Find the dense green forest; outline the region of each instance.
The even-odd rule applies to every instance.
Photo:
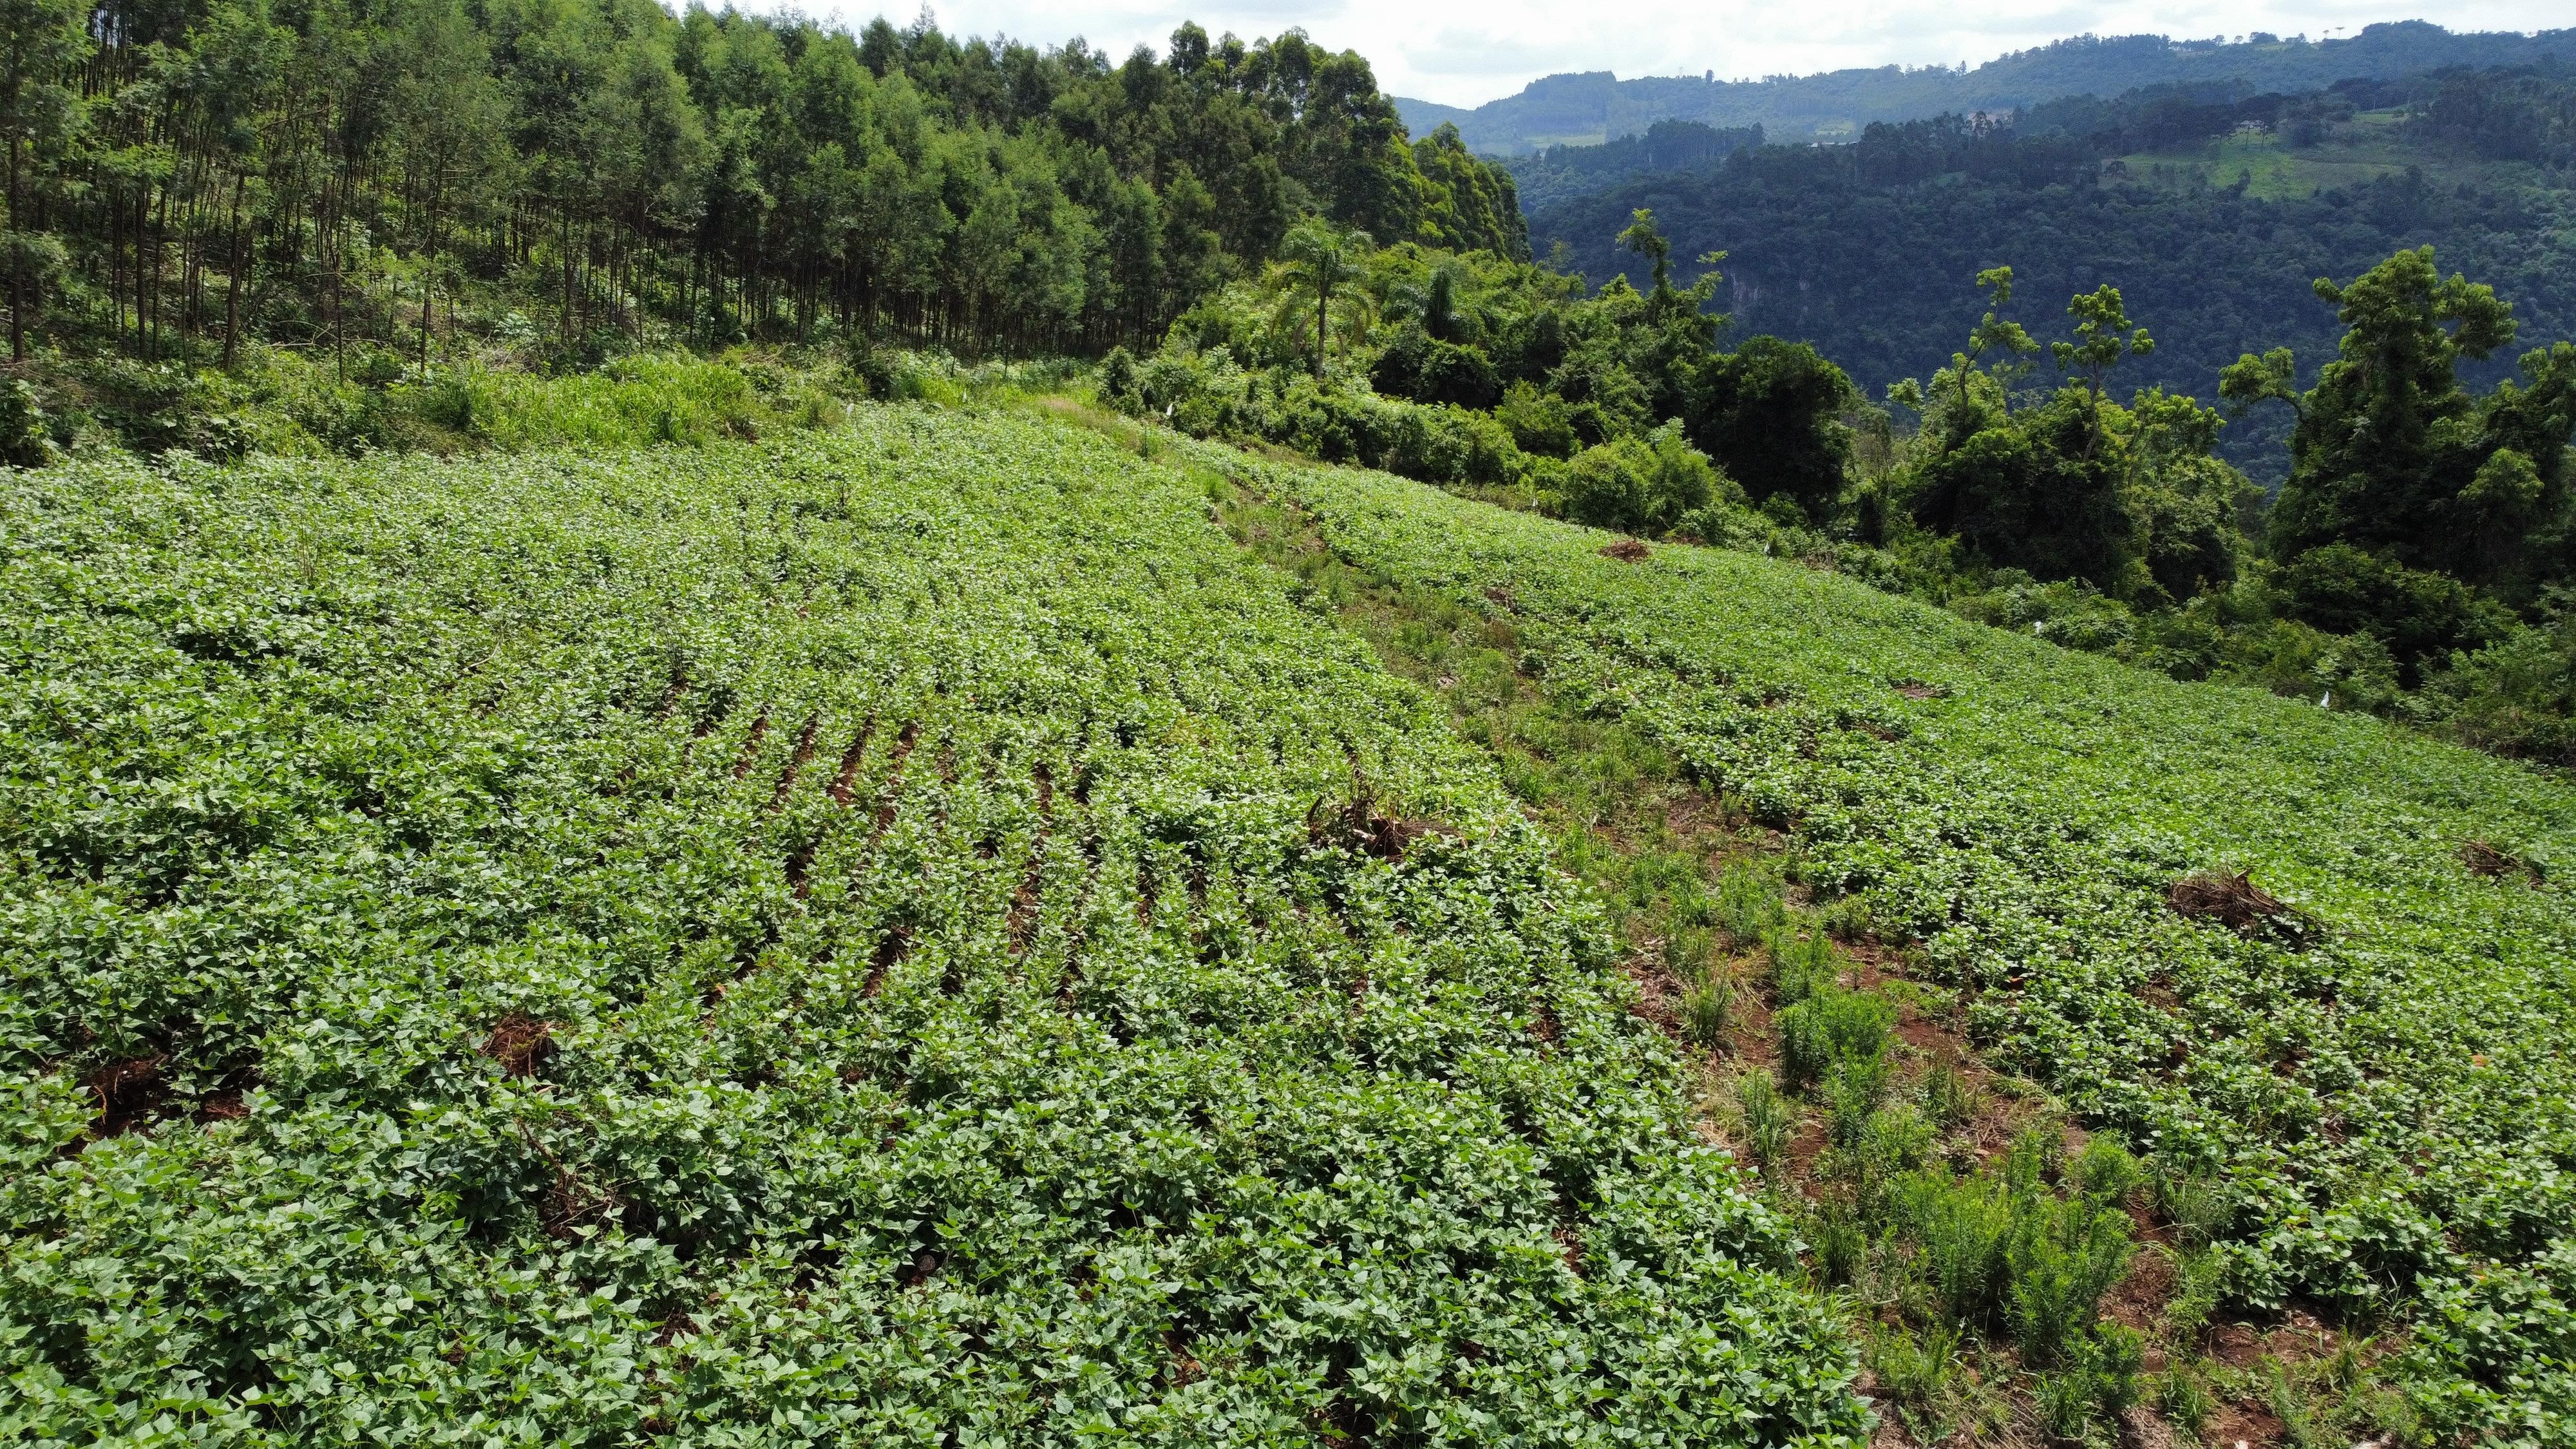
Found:
[[[1641,134],[1594,146],[1555,145],[1531,154],[1496,158],[1515,178],[1522,205],[1531,216],[1541,215],[1562,202],[1607,189],[1628,178],[1640,175],[1701,169],[1713,166],[1738,150],[1765,144],[1765,133],[1760,125],[1722,130],[1691,121],[1658,121]]]
[[[554,358],[589,361],[634,345],[889,336],[964,350],[1081,351],[1150,336],[1230,272],[1270,255],[1293,219],[1310,213],[1390,239],[1518,253],[1523,227],[1509,179],[1468,156],[1450,132],[1411,143],[1363,59],[1290,35],[1250,45],[1183,26],[1162,58],[954,39],[925,23],[844,30],[697,7],[677,16],[646,0],[396,0],[344,9],[234,0],[161,6],[34,0],[6,9],[0,123],[9,152],[7,262],[12,357],[50,346],[184,363],[230,360],[254,338],[345,359],[362,346],[432,362],[452,327],[506,328]]]
[[[2349,38],[2313,40],[2257,32],[2231,44],[2222,38],[2176,40],[2162,35],[2080,36],[2004,56],[1969,69],[1937,65],[1846,70],[1809,76],[1720,81],[1714,74],[1618,79],[1608,71],[1545,76],[1516,94],[1468,110],[1398,97],[1400,113],[1417,133],[1452,123],[1478,153],[1524,154],[1560,144],[1596,144],[1646,130],[1658,120],[1689,120],[1719,128],[1761,126],[1782,142],[1849,141],[1871,122],[1925,119],[1947,112],[2001,114],[2069,96],[2112,95],[2147,85],[2247,84],[2260,91],[2313,91],[2347,78],[2384,79],[2433,69],[2513,67],[2576,59],[2576,32],[2454,33],[2421,21],[2370,24]]]
[[[2395,250],[2427,244],[2513,302],[2523,327],[2553,338],[2576,332],[2576,87],[2563,71],[2450,73],[2294,95],[2255,93],[2246,85],[2132,92],[2108,103],[2087,97],[2040,106],[2001,124],[1954,117],[1870,127],[1853,146],[1739,148],[1718,165],[1626,181],[1535,215],[1534,246],[1564,245],[1573,266],[1598,279],[1620,270],[1642,284],[1644,264],[1612,241],[1636,207],[1651,207],[1683,254],[1726,250],[1724,302],[1739,334],[1773,333],[1814,344],[1871,393],[1942,364],[1980,305],[1970,280],[1983,268],[2011,264],[2027,295],[2067,295],[2111,283],[2162,344],[2131,372],[2134,382],[2202,395],[2240,351],[2290,344],[2311,357],[2334,342],[2334,316],[2309,295],[2314,277],[2356,275]],[[2257,415],[2228,430],[2224,455],[2268,483],[2283,476],[2285,419]],[[2469,365],[2488,382],[2511,372],[2510,356]],[[2254,168],[2284,167],[2280,186],[2256,187]],[[2296,185],[2302,167],[2334,185]],[[2225,149],[2244,165],[2202,157]]]

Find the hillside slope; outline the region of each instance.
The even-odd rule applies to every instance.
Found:
[[[1395,97],[1397,110],[1415,136],[1454,123],[1470,149],[1489,154],[1517,154],[1558,143],[1593,144],[1644,131],[1658,120],[1691,120],[1722,128],[1761,125],[1776,141],[1848,140],[1870,122],[2008,110],[2057,97],[2085,94],[2112,95],[2140,86],[2242,79],[2257,90],[2313,90],[2349,77],[2381,78],[2437,67],[2523,65],[2576,55],[2576,32],[2452,33],[2422,21],[2371,24],[2350,38],[2314,42],[2263,37],[2239,43],[2177,42],[2163,36],[2078,37],[2004,56],[1964,71],[1941,66],[1853,69],[1800,77],[1721,81],[1684,75],[1619,80],[1611,72],[1561,73],[1532,82],[1519,93],[1467,109]]]
[[[2366,1322],[2392,1310],[2418,1323],[2413,1371],[2450,1422],[2511,1433],[2576,1421],[2576,1384],[2564,1365],[2576,1338],[2576,952],[2576,793],[2565,782],[2359,717],[2248,690],[2179,684],[1776,560],[1673,546],[1634,563],[1603,555],[1604,534],[1456,498],[1384,475],[1246,464],[1269,490],[1299,500],[1337,550],[1360,566],[1508,621],[1556,696],[1641,725],[1704,780],[1790,833],[1820,897],[1849,897],[1921,975],[1966,992],[1969,1024],[1994,1057],[2046,1083],[2088,1120],[2157,1153],[2169,1189],[2208,1193],[2230,1296],[2260,1309],[2303,1300]],[[2195,880],[2240,907],[2239,930],[2182,913],[2176,884]],[[2279,907],[2221,884],[2241,872]]]
[[[1856,1445],[1866,1432],[1849,1350],[1787,1268],[1788,1230],[1692,1130],[1671,1049],[1632,1013],[1600,923],[1471,747],[1223,536],[1191,482],[1090,436],[1027,422],[869,408],[847,434],[783,445],[442,463],[424,458],[0,471],[0,1151],[0,1335],[13,1367],[0,1433],[36,1443],[121,1435],[303,1445],[442,1436],[513,1442],[1268,1443],[1459,1434],[1521,1440]]]

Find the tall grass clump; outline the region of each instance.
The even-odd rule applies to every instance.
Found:
[[[772,414],[746,371],[723,362],[675,354],[639,354],[611,362],[595,372],[556,376],[467,366],[450,370],[428,385],[431,419],[506,451],[546,447],[599,448],[659,444],[703,445],[722,438],[753,439]]]
[[[1749,1153],[1757,1165],[1768,1171],[1783,1160],[1797,1123],[1797,1107],[1784,1096],[1770,1073],[1756,1070],[1743,1072],[1734,1082],[1733,1094]]]
[[[1762,862],[1747,860],[1731,863],[1720,875],[1712,904],[1712,919],[1737,949],[1748,949],[1763,943],[1769,935],[1787,921],[1788,915],[1775,869]]]
[[[1803,1090],[1844,1078],[1867,1088],[1874,1104],[1889,1080],[1888,1047],[1897,1011],[1882,995],[1825,984],[1784,1007],[1774,1018],[1784,1077],[1792,1089]]]

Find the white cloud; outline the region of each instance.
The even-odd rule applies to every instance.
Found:
[[[1972,63],[2074,34],[2160,33],[2178,37],[2235,36],[2256,30],[2321,37],[2385,20],[2424,19],[2458,30],[2531,30],[2571,25],[2565,0],[2456,0],[2404,9],[2366,1],[2182,0],[2084,5],[2055,0],[1996,0],[1969,10],[1947,0],[1810,0],[1794,6],[1738,0],[1632,0],[1599,9],[1547,0],[1314,0],[1232,0],[1194,7],[1161,0],[1092,0],[1076,6],[1021,0],[942,0],[933,7],[944,30],[1057,44],[1076,35],[1117,56],[1141,42],[1159,48],[1176,24],[1193,18],[1214,34],[1232,30],[1248,39],[1300,25],[1319,42],[1368,55],[1385,90],[1464,107],[1510,93],[1538,75],[1605,68],[1623,76],[1716,73],[1724,79],[1803,73],[1854,66]],[[859,0],[808,0],[809,13],[857,25],[883,10],[899,24],[911,19],[910,0],[882,7]]]

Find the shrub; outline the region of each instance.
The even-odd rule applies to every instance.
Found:
[[[1719,475],[1707,459],[1683,441],[1677,428],[1669,424],[1645,438],[1622,437],[1584,450],[1573,458],[1559,484],[1557,505],[1566,517],[1592,526],[1642,533],[1659,533],[1678,524],[1684,515],[1709,503],[1719,490]]]
[[[2097,1406],[2105,1417],[2115,1419],[2141,1400],[2141,1375],[2145,1365],[2146,1337],[2136,1329],[2107,1321],[2095,1325],[2089,1362]]]
[[[2082,389],[2064,388],[2042,405],[2003,417],[1917,465],[1912,510],[1916,520],[1935,532],[1957,535],[1968,548],[1991,564],[2023,569],[2044,580],[2080,578],[2105,591],[2118,587],[2128,571],[2134,545],[2134,524],[2122,495],[2121,471],[2107,451],[2090,448],[2094,415]]]
[[[2122,1414],[2139,1400],[2145,1343],[2142,1335],[2121,1325],[2104,1323],[2091,1334],[2070,1343],[2058,1371],[2040,1375],[2034,1383],[2033,1398],[2040,1422],[2052,1435],[2070,1443],[2087,1441],[2096,1422],[2118,1423]]]
[[[1892,1070],[1883,1052],[1866,1058],[1835,1061],[1823,1075],[1820,1090],[1828,1111],[1829,1136],[1835,1145],[1848,1149],[1859,1147],[1871,1124],[1884,1115],[1879,1109],[1886,1096]],[[1919,1115],[1908,1110],[1908,1115],[1919,1121]]]
[[[1868,1235],[1857,1214],[1848,1203],[1829,1198],[1807,1224],[1818,1277],[1828,1284],[1846,1284],[1853,1280],[1867,1253]]]
[[[1944,1062],[1936,1066],[1922,1078],[1923,1111],[1937,1129],[1947,1131],[1973,1118],[1977,1109],[1979,1095],[1974,1085],[1955,1064]]]
[[[1538,392],[1529,382],[1512,383],[1495,413],[1496,418],[1510,433],[1517,446],[1527,454],[1561,460],[1572,456],[1579,445],[1568,405],[1558,396]]]
[[[1948,606],[1960,616],[2005,629],[2035,634],[2066,647],[2102,652],[2115,651],[2131,639],[2136,623],[2128,607],[2081,580],[2062,580],[2041,585],[2020,569],[2000,569],[1991,576],[1991,589],[1952,599]]]
[[[2201,1437],[2219,1407],[2203,1372],[2197,1365],[2176,1364],[2157,1376],[2154,1384],[2152,1405],[2166,1422],[2193,1439]]]
[[[1866,1173],[1883,1182],[1920,1167],[1935,1136],[1932,1126],[1919,1111],[1905,1104],[1873,1112],[1867,1119],[1858,1139],[1859,1154]]]
[[[2451,654],[2449,666],[2428,680],[2427,695],[2447,716],[2452,735],[2501,754],[2564,766],[2576,765],[2576,611],[2564,591],[2554,591],[2547,599],[2551,628],[2514,627],[2487,647]]]
[[[2260,489],[2233,467],[2212,457],[2188,455],[2168,458],[2128,494],[2140,526],[2143,563],[2157,590],[2170,600],[2189,600],[2212,588],[2223,588],[2235,578],[2244,545],[2240,519],[2259,508]]]
[[[1787,498],[1799,523],[1826,517],[1843,488],[1853,437],[1841,415],[1857,395],[1846,374],[1808,345],[1759,335],[1701,369],[1692,390],[1690,440],[1767,497]]]
[[[2094,1398],[2090,1377],[2078,1370],[2040,1374],[2033,1382],[2033,1405],[2038,1419],[2044,1429],[2059,1441],[2081,1444],[2094,1424]]]
[[[2064,1360],[2097,1317],[2100,1301],[2125,1271],[2132,1249],[2127,1216],[2115,1210],[2100,1210],[2083,1201],[2059,1201],[2032,1194],[2016,1202],[2014,1230],[2006,1245],[2005,1261],[2010,1283],[2005,1310],[2026,1362],[2045,1366]]]
[[[2015,1226],[2011,1200],[1991,1181],[1980,1179],[1955,1181],[1942,1172],[1917,1173],[1899,1186],[1895,1199],[1899,1219],[1921,1246],[1925,1272],[1945,1312],[1954,1320],[1966,1324],[1987,1321],[1998,1301],[2006,1271],[2005,1246]]]
[[[1481,410],[1493,407],[1502,393],[1493,365],[1482,351],[1433,338],[1416,323],[1401,328],[1380,355],[1371,374],[1377,392],[1422,403]]]
[[[1100,365],[1098,387],[1101,398],[1111,406],[1122,411],[1134,411],[1141,408],[1142,402],[1138,370],[1133,356],[1123,344],[1112,348]]]
[[[1455,407],[1397,405],[1383,410],[1393,419],[1380,465],[1387,471],[1437,485],[1469,484],[1490,485],[1513,481],[1522,470],[1520,453],[1504,426],[1488,415]]]
[[[47,420],[29,384],[22,379],[12,379],[0,385],[0,464],[19,467],[41,467],[51,459],[52,447],[47,434]]]
[[[2198,1343],[2220,1303],[2228,1262],[2223,1254],[2207,1251],[2183,1255],[2178,1261],[2176,1291],[2164,1309],[2165,1333],[2178,1344]]]
[[[2400,693],[2399,668],[2387,645],[2369,634],[2333,635],[2291,619],[2277,619],[2261,629],[2250,629],[2229,643],[2225,666],[2212,677],[2261,685],[2275,692],[2309,700],[2330,699],[2341,708],[2383,711],[2395,703]]]
[[[2071,1184],[2089,1201],[2103,1207],[2117,1207],[2145,1182],[2145,1174],[2137,1161],[2115,1137],[2098,1135],[2091,1138],[2070,1169]]]
[[[2455,650],[2476,648],[2506,634],[2512,620],[2503,608],[2447,574],[2412,569],[2348,544],[2333,543],[2297,554],[2277,575],[2277,587],[2288,616],[2331,634],[2366,634],[2383,642],[2397,661],[2403,681],[2411,687],[2419,674]]]
[[[1881,1393],[1897,1407],[1906,1427],[1919,1442],[1937,1442],[1947,1437],[1946,1404],[1958,1371],[1959,1332],[1952,1324],[1935,1323],[1913,1333],[1900,1326],[1872,1325],[1864,1356]]]
[[[1784,1005],[1796,1004],[1837,981],[1842,963],[1830,937],[1820,930],[1797,930],[1784,918],[1768,928],[1765,940],[1778,1000]]]

